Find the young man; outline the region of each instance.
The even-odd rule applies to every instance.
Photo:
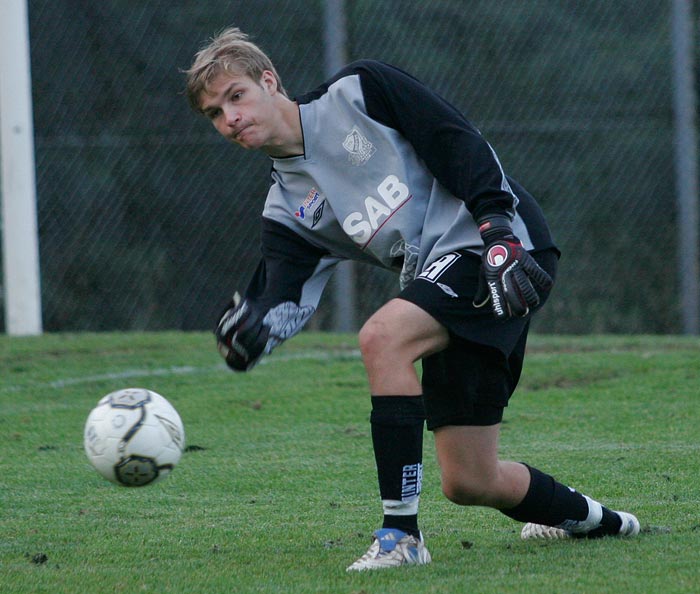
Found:
[[[246,372],[275,347],[298,332],[314,312],[334,265],[346,258],[397,270],[402,291],[371,316],[358,335],[371,393],[371,431],[385,520],[367,552],[347,569],[362,570],[431,562],[417,523],[422,471],[423,421],[434,434],[444,493],[455,504],[490,506],[525,524],[522,538],[559,538],[638,534],[640,524],[632,514],[611,510],[527,465],[498,459],[498,439],[503,410],[518,382],[523,362],[530,315],[547,300],[559,254],[537,202],[518,183],[506,176],[494,150],[460,112],[403,70],[367,59],[350,64],[316,90],[292,100],[287,95],[270,59],[237,28],[224,30],[197,54],[187,74],[187,95],[193,108],[208,117],[221,135],[245,148],[264,151],[272,160],[272,181],[262,215],[262,260],[242,297],[236,297],[217,324],[218,347],[231,369]],[[420,381],[414,365],[420,360],[424,371]]]

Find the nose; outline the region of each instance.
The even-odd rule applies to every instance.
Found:
[[[230,127],[234,127],[241,121],[241,117],[239,112],[234,106],[226,105],[223,109],[225,123]]]

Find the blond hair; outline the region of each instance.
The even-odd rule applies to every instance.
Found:
[[[278,89],[283,95],[288,96],[271,60],[257,45],[249,41],[248,35],[244,33],[237,27],[230,27],[222,31],[210,40],[208,44],[195,54],[192,66],[183,72],[186,76],[186,94],[192,108],[196,111],[201,112],[200,100],[202,92],[206,92],[208,85],[220,74],[224,72],[237,76],[246,75],[258,83],[266,70],[272,72],[277,82]]]

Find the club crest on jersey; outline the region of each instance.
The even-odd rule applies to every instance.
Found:
[[[348,160],[354,165],[360,166],[365,164],[377,150],[372,143],[360,132],[356,126],[353,127],[342,143],[344,148],[349,154]]]
[[[308,210],[312,207],[319,201],[320,195],[316,189],[312,188],[302,203],[294,213],[296,217],[301,219],[305,219]]]

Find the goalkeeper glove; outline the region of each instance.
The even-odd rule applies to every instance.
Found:
[[[216,337],[218,350],[230,368],[235,371],[247,371],[253,368],[265,351],[271,327],[263,323],[265,312],[248,300],[242,300],[237,292],[232,300],[223,313],[214,332]]]
[[[513,234],[509,217],[493,214],[478,221],[480,233],[485,244],[478,287],[474,302],[475,307],[482,307],[490,301],[494,315],[499,319],[505,319],[514,316],[526,316],[531,308],[540,304],[540,298],[532,282],[545,290],[549,290],[554,282],[548,273],[542,269]]]

